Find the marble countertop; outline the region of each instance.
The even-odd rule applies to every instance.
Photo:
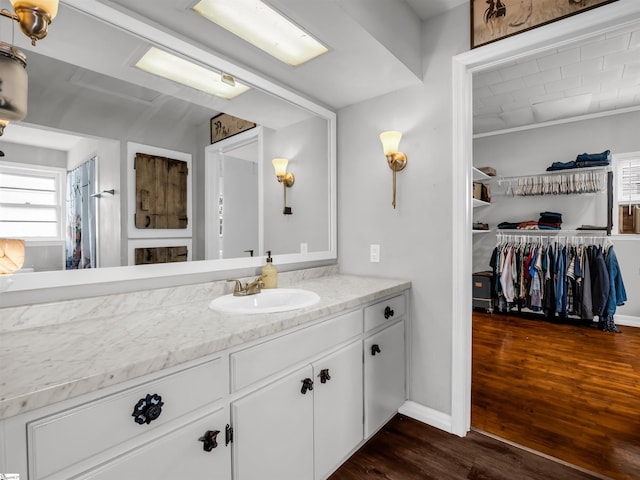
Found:
[[[315,291],[320,297],[320,302],[314,306],[295,311],[256,315],[224,315],[210,310],[207,305],[215,296],[226,293],[224,282],[213,282],[220,285],[181,287],[159,291],[135,292],[122,295],[51,304],[0,310],[4,325],[0,332],[0,419],[6,418],[151,373],[332,315],[410,288],[410,281],[342,275],[313,278],[298,277],[294,287]]]

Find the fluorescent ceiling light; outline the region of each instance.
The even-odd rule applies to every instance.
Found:
[[[170,53],[151,46],[143,57],[134,65],[142,70],[225,99],[231,99],[247,91],[249,87],[236,81],[231,86],[231,82],[222,80],[222,74],[208,69]]]
[[[260,0],[201,0],[192,9],[199,14],[280,60],[292,66],[298,66],[328,51],[326,47],[317,41],[304,31]]]

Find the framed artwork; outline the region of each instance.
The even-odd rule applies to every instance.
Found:
[[[211,119],[211,142],[212,144],[229,137],[250,129],[256,127],[256,123],[250,122],[246,120],[223,113],[219,114]]]
[[[618,0],[470,0],[471,10],[471,49],[475,48],[530,29],[538,27],[575,14],[613,2]]]

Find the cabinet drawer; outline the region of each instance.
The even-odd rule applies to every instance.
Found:
[[[181,416],[219,399],[226,394],[228,385],[225,364],[222,359],[218,358],[114,394],[27,424],[28,453],[30,460],[30,479],[42,479],[131,439],[144,434]],[[137,424],[132,414],[139,401],[149,395],[160,395],[163,404],[160,415],[150,423]]]
[[[241,389],[261,379],[323,352],[341,343],[362,333],[362,310],[357,310],[327,321],[235,353],[230,355],[232,386],[233,391]]]
[[[74,480],[155,479],[197,479],[214,478],[218,480],[231,480],[231,445],[225,445],[225,426],[229,422],[227,410],[221,406],[219,409],[206,416],[182,425],[177,430],[158,437],[141,448],[135,449],[96,469],[74,478]],[[204,451],[202,442],[196,441],[208,431],[219,432],[216,437],[217,446],[209,451]]]
[[[397,319],[401,317],[405,314],[405,299],[404,295],[400,295],[375,304],[365,308],[364,317],[364,327],[365,331],[368,331],[379,326]]]

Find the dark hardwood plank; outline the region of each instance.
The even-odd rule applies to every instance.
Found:
[[[518,316],[473,312],[473,329],[472,427],[614,479],[640,479],[640,328],[620,327],[622,334],[605,333],[592,326],[552,322],[539,318],[525,318]]]
[[[331,476],[330,480],[506,480],[547,480],[551,479],[566,480],[592,480],[599,478],[473,431],[463,438],[452,435],[402,415],[397,415]]]

